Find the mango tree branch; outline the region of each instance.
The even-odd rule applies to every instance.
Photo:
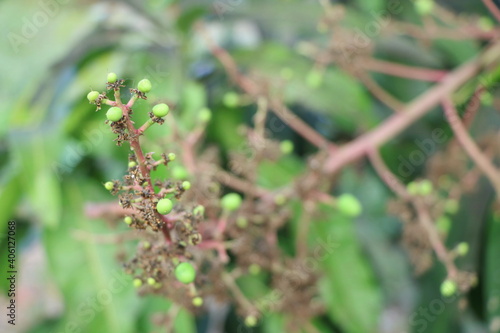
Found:
[[[457,277],[458,271],[452,257],[441,239],[433,221],[428,207],[422,198],[413,196],[409,194],[405,187],[389,169],[379,154],[377,150],[373,149],[369,152],[370,160],[375,170],[386,184],[397,194],[405,200],[410,202],[415,209],[418,221],[427,234],[431,245],[438,258],[446,268],[449,278],[453,279]]]
[[[371,131],[364,134],[347,144],[335,150],[331,149],[329,156],[323,167],[324,172],[329,174],[337,172],[346,165],[360,158],[366,154],[372,149],[380,146],[396,136],[439,104],[444,97],[450,95],[466,82],[476,76],[484,66],[498,61],[500,57],[500,43],[496,42],[478,57],[464,64],[444,77],[442,81],[414,100],[398,113],[393,115],[380,125]]]
[[[442,103],[445,113],[447,119],[459,143],[478,167],[486,176],[494,187],[498,197],[500,197],[500,174],[497,168],[492,163],[480,150],[474,141],[469,135],[452,102],[449,98],[445,98]]]

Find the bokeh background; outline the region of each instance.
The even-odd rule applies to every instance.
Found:
[[[327,138],[342,143],[377,125],[392,112],[369,93],[362,83],[331,65],[323,73],[320,85],[315,81],[314,61],[305,55],[308,43],[324,44],[330,36],[318,23],[324,12],[318,1],[286,0],[261,1],[227,0],[187,1],[166,0],[90,1],[0,1],[0,99],[0,267],[5,275],[7,222],[12,219],[17,222],[18,303],[16,328],[8,326],[2,309],[0,332],[163,332],[154,322],[154,315],[169,310],[169,301],[151,296],[138,298],[129,278],[122,271],[117,255],[133,249],[134,241],[116,245],[112,236],[127,230],[124,224],[115,229],[100,219],[88,219],[83,210],[89,202],[108,202],[114,200],[101,184],[110,179],[119,179],[126,171],[127,149],[115,147],[114,138],[104,123],[104,115],[86,101],[89,90],[103,91],[107,72],[116,72],[130,87],[146,76],[155,85],[148,102],[167,100],[177,105],[173,112],[181,126],[189,128],[197,111],[206,104],[214,111],[204,145],[218,145],[223,155],[241,146],[240,124],[249,124],[256,107],[251,103],[233,108],[223,102],[227,92],[238,92],[216,59],[209,52],[193,25],[200,19],[218,44],[229,50],[243,70],[264,73],[271,80],[286,80],[283,98],[293,111]],[[343,298],[328,301],[338,321],[326,316],[315,323],[318,332],[500,332],[500,229],[491,212],[493,193],[486,181],[461,200],[459,213],[453,217],[446,244],[468,241],[471,251],[457,263],[461,269],[478,272],[479,282],[468,295],[445,302],[438,289],[446,273],[439,263],[418,278],[400,242],[402,225],[398,217],[387,213],[387,205],[393,196],[367,162],[345,169],[337,180],[335,192],[353,192],[363,204],[364,214],[350,225],[334,231],[346,252],[325,263],[326,283],[344,291]],[[418,42],[407,37],[381,33],[370,36],[377,57],[410,65],[451,70],[476,55],[484,45],[471,39]],[[381,151],[387,163],[394,172],[437,127],[444,130],[448,139],[453,136],[439,109],[434,111],[389,143]],[[267,178],[290,182],[315,150],[276,118],[269,119],[273,138],[293,140],[296,148],[293,167],[267,169]],[[388,3],[382,0],[343,1],[346,7],[345,26],[362,30]],[[377,74],[373,78],[401,101],[409,101],[432,84]],[[242,329],[241,321],[230,308],[226,326],[227,332],[283,332],[283,318],[269,314],[256,329]],[[175,321],[176,332],[205,332],[213,312],[196,317],[182,309]],[[494,132],[500,123],[494,104],[483,106],[470,131],[475,135]],[[457,13],[492,21],[481,1],[445,1],[442,5]],[[152,151],[175,151],[175,143],[161,140],[169,130],[167,125],[151,130],[144,144]],[[417,25],[422,22],[411,1],[400,1],[402,11],[392,18]],[[406,183],[425,175],[425,162],[399,177]],[[0,309],[7,303],[7,280],[1,279]],[[142,101],[138,103],[138,118],[148,104]],[[449,140],[434,147],[439,152]],[[102,300],[104,290],[112,290]],[[367,274],[362,280],[354,277]]]

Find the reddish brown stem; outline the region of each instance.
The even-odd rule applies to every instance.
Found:
[[[500,44],[493,45],[483,53],[483,55],[473,60],[468,62],[446,76],[442,81],[407,105],[401,112],[392,116],[376,128],[334,151],[332,150],[324,166],[325,173],[335,173],[344,166],[363,156],[373,148],[378,147],[394,137],[438,105],[443,97],[451,94],[462,85],[477,74],[482,67],[485,60],[492,58],[495,62],[500,56]]]
[[[122,110],[125,120],[129,135],[129,142],[132,149],[137,159],[140,172],[142,177],[146,180],[147,184],[146,188],[152,193],[155,193],[150,174],[150,171],[147,166],[145,157],[140,144],[139,134],[138,134],[133,122],[130,118],[130,112],[131,108],[127,105],[125,105],[121,102],[120,91],[115,89],[115,101]],[[162,233],[163,232],[168,243],[171,240],[170,233],[168,226],[171,222],[169,218],[156,212],[155,213],[166,223],[162,229]]]
[[[458,274],[458,270],[453,260],[442,241],[437,230],[436,230],[427,206],[421,198],[412,196],[407,192],[406,188],[387,167],[377,151],[374,149],[369,152],[370,160],[376,171],[384,182],[396,193],[404,199],[411,202],[417,212],[418,220],[428,235],[431,245],[438,258],[445,266],[448,273],[448,277],[452,279],[456,278]]]
[[[441,80],[447,75],[447,71],[422,68],[404,65],[372,58],[366,58],[359,62],[364,68],[368,70],[390,75],[400,77],[417,80],[436,82]]]
[[[492,15],[500,22],[500,11],[498,7],[496,6],[492,0],[483,0],[484,5],[488,8]]]
[[[394,111],[397,112],[404,108],[404,104],[389,93],[384,89],[368,74],[363,71],[359,71],[355,74],[359,79],[372,94],[383,103]]]
[[[469,135],[458,114],[452,102],[448,97],[442,102],[446,117],[456,137],[460,144],[470,157],[489,180],[495,189],[498,198],[500,196],[500,174],[495,166],[491,162],[481,151],[473,140]]]
[[[289,110],[279,99],[273,97],[270,92],[264,91],[260,85],[241,74],[235,62],[229,54],[223,49],[216,45],[212,39],[204,30],[200,23],[197,28],[204,38],[211,52],[222,64],[232,80],[256,102],[263,98],[268,101],[269,106],[280,119],[304,138],[319,148],[324,148],[333,145],[326,139]]]

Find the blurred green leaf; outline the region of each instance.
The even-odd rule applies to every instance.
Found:
[[[114,246],[97,244],[92,237],[92,233],[100,233],[109,232],[108,228],[99,221],[89,221],[83,217],[83,211],[84,197],[91,197],[86,184],[67,180],[64,186],[64,206],[63,223],[56,229],[44,229],[43,239],[49,260],[49,265],[53,277],[63,293],[66,309],[64,316],[59,323],[59,331],[69,327],[78,328],[86,332],[95,332],[99,331],[132,333],[133,324],[140,302],[134,301],[136,296],[131,283],[132,278],[124,273],[123,269],[114,259],[113,253],[115,250]],[[75,238],[77,232],[81,237]]]
[[[294,156],[284,156],[279,160],[274,162],[268,161],[262,161],[258,167],[258,178],[257,183],[264,188],[274,189],[288,184],[293,181],[298,174],[304,170],[303,162]]]
[[[322,296],[327,305],[329,316],[341,325],[347,333],[363,333],[376,332],[382,308],[382,295],[371,268],[359,245],[354,226],[353,221],[342,216],[329,206],[321,205],[320,210],[328,220],[319,219],[311,221],[311,229],[315,246],[321,246],[318,244],[329,244],[334,242],[338,245],[329,252],[330,247],[325,247],[322,251],[326,251],[321,257],[315,258],[326,275],[319,283]]]

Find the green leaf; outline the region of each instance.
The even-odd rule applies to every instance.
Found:
[[[177,27],[180,31],[184,33],[188,33],[194,23],[204,15],[206,11],[204,7],[200,6],[196,6],[194,7],[183,11],[181,16],[178,19],[176,23]]]
[[[174,331],[176,332],[195,333],[197,332],[195,323],[195,319],[193,315],[186,310],[185,309],[181,309],[175,319],[174,326]]]
[[[356,2],[364,11],[374,13],[372,20],[376,20],[381,14],[374,11],[378,11],[382,9],[383,9],[384,5],[389,3],[383,0],[373,0],[369,1],[361,0],[357,0]]]
[[[21,138],[18,136],[12,138],[14,150],[14,155],[22,170],[22,185],[24,189],[28,194],[31,205],[37,216],[45,226],[56,227],[60,221],[62,207],[61,203],[62,195],[58,177],[59,170],[53,168],[52,162],[57,154],[60,143],[56,136],[46,136],[41,138],[30,132],[27,139]]]
[[[115,246],[97,244],[92,234],[109,233],[108,227],[101,221],[89,221],[83,216],[84,197],[92,197],[94,191],[89,191],[87,183],[77,183],[68,179],[64,187],[64,202],[63,223],[57,228],[53,229],[45,228],[43,232],[43,240],[49,262],[52,277],[64,295],[65,311],[63,316],[59,321],[58,331],[62,331],[68,328],[79,329],[83,332],[116,332],[133,333],[133,322],[137,317],[138,307],[141,303],[137,298],[132,283],[132,278],[124,272],[120,264],[114,260]],[[81,237],[76,237],[77,232]]]
[[[320,210],[329,220],[316,220],[311,223],[312,234],[315,240],[315,246],[322,249],[323,254],[316,259],[325,274],[324,278],[319,282],[320,293],[326,302],[329,316],[341,326],[348,333],[363,333],[376,332],[381,312],[382,295],[372,270],[358,243],[353,222],[339,214],[332,208],[322,205]],[[332,242],[337,245],[332,246]]]
[[[273,189],[285,186],[293,181],[297,175],[303,171],[304,167],[303,162],[296,157],[291,155],[289,156],[283,156],[279,161],[275,162],[265,160],[260,163],[258,167],[258,179],[257,181],[258,185],[266,188]]]
[[[181,115],[182,123],[185,127],[190,129],[194,127],[197,122],[198,113],[206,104],[206,94],[204,89],[202,85],[190,81],[185,83],[183,88],[181,97],[182,113]]]
[[[267,314],[263,314],[263,331],[264,333],[268,333],[285,332],[285,319],[282,314],[269,313]]]

